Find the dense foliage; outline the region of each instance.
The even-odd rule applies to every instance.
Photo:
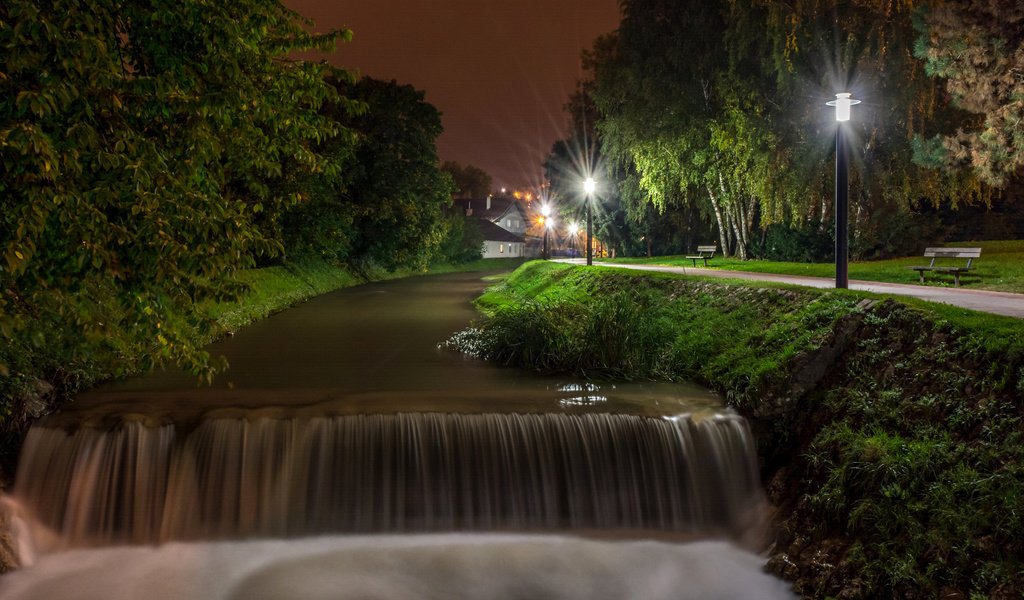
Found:
[[[445,161],[441,166],[442,170],[450,176],[456,188],[455,197],[460,198],[484,198],[493,192],[491,176],[485,171],[472,165],[462,165],[455,161]]]
[[[424,101],[424,93],[407,85],[364,78],[355,83],[341,76],[331,80],[338,91],[338,102],[328,102],[322,110],[326,116],[342,124],[349,135],[334,137],[314,149],[340,168],[332,175],[309,174],[291,179],[287,185],[301,200],[284,218],[284,237],[290,254],[316,256],[347,262],[361,268],[377,266],[392,270],[402,267],[422,267],[442,257],[441,247],[458,243],[448,241],[449,235],[462,240],[462,224],[443,217],[442,210],[449,205],[453,186],[450,178],[438,165],[435,142],[442,130],[439,111]]]
[[[935,0],[918,25],[920,35],[915,53],[926,61],[927,73],[943,78],[956,105],[983,117],[983,122],[948,135],[934,138],[928,146],[922,146],[921,159],[947,165],[969,165],[985,180],[994,185],[1003,185],[1024,172],[1024,42],[1024,8],[1017,0]]]
[[[201,349],[214,327],[209,305],[236,297],[246,286],[246,269],[312,258],[347,266],[360,273],[423,267],[431,261],[478,259],[480,243],[458,218],[443,215],[452,184],[439,167],[434,143],[441,130],[440,115],[413,87],[367,79],[357,82],[344,71],[291,58],[297,50],[328,50],[351,34],[343,30],[311,35],[309,23],[274,0],[151,2],[120,0],[34,2],[14,0],[0,6],[0,292],[0,425],[18,424],[24,410],[44,410],[47,402],[88,382],[163,362],[176,363],[208,378],[222,365]],[[475,255],[464,246],[476,243]]]
[[[825,101],[845,90],[864,100],[849,123],[853,162],[851,177],[851,250],[858,257],[916,253],[943,232],[926,214],[935,207],[989,203],[993,192],[969,171],[936,171],[922,140],[972,124],[976,119],[952,105],[941,81],[928,77],[924,63],[914,56],[914,20],[923,2],[727,0],[624,0],[620,30],[597,41],[586,57],[592,80],[583,86],[596,106],[596,127],[605,164],[603,179],[615,182],[627,212],[638,222],[648,204],[659,212],[679,208],[713,225],[719,245],[730,256],[770,255],[778,243],[765,244],[768,230],[784,246],[810,239],[810,247],[786,252],[822,259],[818,238],[831,238],[835,120]],[[1014,113],[1015,101],[999,97],[991,100],[1003,108],[1007,121]],[[928,23],[939,24],[942,7],[929,13]],[[1009,146],[1015,128],[1008,127],[1002,141]],[[974,93],[981,95],[994,86],[979,86]],[[960,107],[979,110],[963,101]]]
[[[87,363],[125,355],[175,361],[207,375],[213,367],[192,334],[204,318],[195,306],[204,300],[233,293],[232,274],[281,249],[270,226],[293,199],[273,192],[269,182],[280,176],[285,160],[313,172],[331,169],[307,145],[338,133],[338,126],[317,110],[337,92],[322,81],[322,66],[286,59],[293,50],[329,48],[348,31],[308,34],[303,20],[277,2],[262,0],[215,3],[192,1],[157,3],[123,0],[33,2],[13,0],[0,6],[0,249],[0,368],[5,396],[37,359],[57,382]]]
[[[874,598],[1017,597],[1024,584],[1024,519],[1019,508],[1024,500],[1024,355],[1019,320],[984,316],[945,307],[913,308],[892,300],[880,302],[852,292],[773,288],[535,262],[526,265],[477,301],[492,317],[452,343],[506,364],[585,376],[699,381],[722,392],[756,429],[768,492],[778,509],[770,569],[792,581],[804,597]]]

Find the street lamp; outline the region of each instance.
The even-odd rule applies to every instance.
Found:
[[[543,259],[547,260],[549,258],[548,245],[548,235],[550,227],[550,218],[549,218],[551,210],[549,204],[543,204],[541,208],[541,212],[543,216],[544,233],[543,244]]]
[[[593,262],[592,257],[592,217],[591,198],[596,188],[596,183],[593,177],[587,177],[584,183],[584,189],[586,196],[586,246],[586,265],[591,266]]]
[[[850,120],[851,106],[861,102],[851,98],[851,93],[836,93],[836,99],[825,103],[836,108],[836,119],[839,123],[836,136],[835,214],[835,234],[836,288],[848,289],[848,155],[845,127],[843,123]]]
[[[579,225],[574,220],[569,226],[568,231],[572,241],[573,254],[573,258],[576,258],[578,255],[577,249],[577,245],[579,229]]]

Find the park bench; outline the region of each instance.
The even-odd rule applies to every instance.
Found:
[[[980,258],[981,248],[926,248],[924,258],[932,258],[928,266],[912,266],[908,268],[918,271],[920,278],[920,283],[925,284],[924,275],[926,271],[933,271],[953,274],[955,287],[960,287],[960,275],[971,270],[973,259]],[[966,264],[951,264],[945,261],[966,259]],[[937,260],[944,261],[936,265]]]
[[[708,265],[708,261],[713,258],[714,255],[717,250],[717,246],[713,245],[707,245],[703,246],[697,246],[696,254],[684,257],[693,261],[693,266],[697,267],[697,260],[703,260],[705,269]]]

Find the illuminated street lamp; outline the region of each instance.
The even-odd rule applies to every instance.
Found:
[[[573,255],[574,259],[578,254],[577,249],[578,234],[580,229],[578,224],[574,220],[569,226],[568,231],[572,241]]]
[[[544,233],[543,244],[543,259],[547,260],[549,258],[548,245],[548,237],[551,224],[550,214],[551,210],[549,204],[543,204],[541,208],[541,212],[543,216]]]
[[[593,177],[587,177],[584,183],[584,189],[586,196],[586,262],[587,266],[591,266],[593,262],[592,257],[592,217],[591,198],[596,188],[596,183]]]
[[[838,93],[835,100],[825,103],[836,108],[836,119],[839,123],[836,136],[835,214],[835,234],[836,288],[848,289],[848,150],[844,122],[849,121],[851,112],[850,107],[861,102],[851,98],[851,93]]]

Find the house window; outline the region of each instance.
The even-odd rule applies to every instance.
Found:
[[[499,247],[499,253],[504,253],[504,244],[500,244]]]

